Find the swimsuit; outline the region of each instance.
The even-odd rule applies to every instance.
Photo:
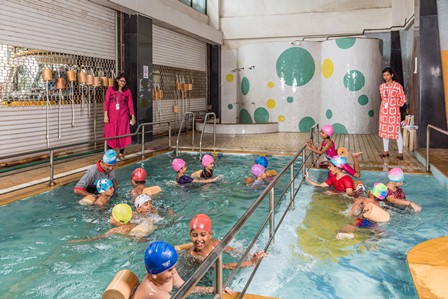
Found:
[[[201,173],[200,177],[203,178],[207,179],[212,177],[213,175],[213,169],[209,170],[211,171],[206,170],[206,168],[204,168]]]
[[[331,145],[329,149],[325,152],[325,154],[328,160],[338,155],[336,150],[335,147],[334,143],[330,138]],[[350,175],[353,176],[357,173],[356,172],[347,162],[341,169],[343,170]],[[324,140],[321,145],[322,149],[325,145],[325,140]],[[328,175],[331,176],[331,174]]]
[[[404,192],[400,187],[396,187],[396,188],[395,192],[388,188],[387,191],[387,196],[392,195],[394,198],[399,199],[406,199],[405,193]]]
[[[355,226],[359,228],[374,228],[378,227],[378,225],[377,223],[364,218],[358,218],[355,223]]]
[[[352,178],[349,176],[345,175],[338,180],[336,177],[336,175],[333,175],[329,177],[325,183],[329,186],[333,185],[334,189],[338,191],[344,191],[348,188],[354,189],[354,186]]]
[[[182,176],[177,179],[177,183],[181,185],[183,185],[187,184],[192,183],[194,179],[192,177],[185,175]]]

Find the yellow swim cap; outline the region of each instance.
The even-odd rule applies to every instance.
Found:
[[[123,224],[126,224],[131,220],[132,216],[132,208],[127,204],[122,204],[124,203],[115,205],[112,211],[112,215],[116,221],[117,221]]]

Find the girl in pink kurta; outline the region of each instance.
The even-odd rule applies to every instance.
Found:
[[[385,82],[379,86],[382,101],[381,102],[379,113],[379,136],[383,138],[384,153],[380,154],[380,158],[389,157],[389,139],[397,139],[398,153],[397,159],[403,160],[403,140],[400,127],[400,107],[406,103],[406,98],[402,86],[394,80],[395,74],[391,68],[385,68],[383,71],[383,78]]]
[[[132,97],[130,90],[127,86],[127,77],[123,74],[121,74],[115,79],[114,86],[108,88],[104,102],[104,138],[122,135],[130,134],[130,124],[134,125],[136,121],[135,118]],[[131,137],[125,137],[123,138],[113,139],[107,140],[108,149],[119,148],[120,150],[119,159],[124,160],[124,148],[131,143]],[[131,120],[129,117],[130,114]]]

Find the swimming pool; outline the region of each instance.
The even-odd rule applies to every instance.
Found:
[[[2,247],[0,258],[0,291],[5,298],[98,298],[119,269],[130,269],[142,279],[144,275],[143,254],[149,241],[161,239],[173,244],[181,244],[189,241],[189,221],[196,213],[206,213],[212,218],[215,238],[223,237],[261,192],[244,186],[242,178],[249,174],[255,155],[224,155],[216,161],[215,174],[224,174],[224,179],[216,184],[190,188],[179,188],[173,183],[175,176],[170,163],[174,157],[168,153],[117,171],[117,180],[121,185],[111,203],[128,202],[130,189],[129,176],[134,168],[143,166],[148,173],[148,185],[160,185],[163,191],[155,200],[161,209],[171,209],[176,216],[165,216],[158,224],[158,229],[148,237],[148,242],[139,242],[119,235],[88,243],[70,243],[69,240],[80,239],[100,234],[109,229],[108,219],[112,204],[105,211],[78,205],[79,198],[72,193],[74,183],[0,208],[0,217],[4,220],[0,230],[0,240]],[[334,258],[325,258],[326,254],[312,248],[313,241],[301,244],[297,236],[303,234],[307,219],[322,208],[312,206],[316,202],[329,203],[324,192],[313,194],[314,189],[305,185],[294,209],[288,215],[269,252],[269,257],[263,261],[249,292],[286,298],[350,298],[356,296],[372,298],[417,298],[406,262],[406,254],[409,249],[422,241],[445,234],[448,226],[446,201],[447,193],[431,176],[406,175],[405,191],[410,198],[424,206],[421,214],[394,214],[390,223],[385,226],[386,233],[381,237],[362,236],[356,243],[347,242],[340,247],[344,254],[334,253]],[[232,245],[236,247],[246,247],[248,242],[243,236],[256,230],[261,220],[255,215]],[[197,154],[182,154],[181,158],[187,161],[188,173],[201,168]],[[269,157],[269,168],[278,170],[289,161],[290,157]],[[384,174],[364,172],[363,179],[367,184],[386,179]],[[240,290],[248,271],[241,271],[232,284],[233,289]],[[178,270],[185,279],[192,272],[181,265]],[[342,209],[349,203],[341,200]],[[321,171],[320,176],[324,179],[325,173]]]

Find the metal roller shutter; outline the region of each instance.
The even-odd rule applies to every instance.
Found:
[[[115,25],[116,19],[114,10],[99,5],[86,0],[3,0],[0,12],[0,43],[5,44],[71,54],[111,59],[115,59],[116,54],[115,47]]]

